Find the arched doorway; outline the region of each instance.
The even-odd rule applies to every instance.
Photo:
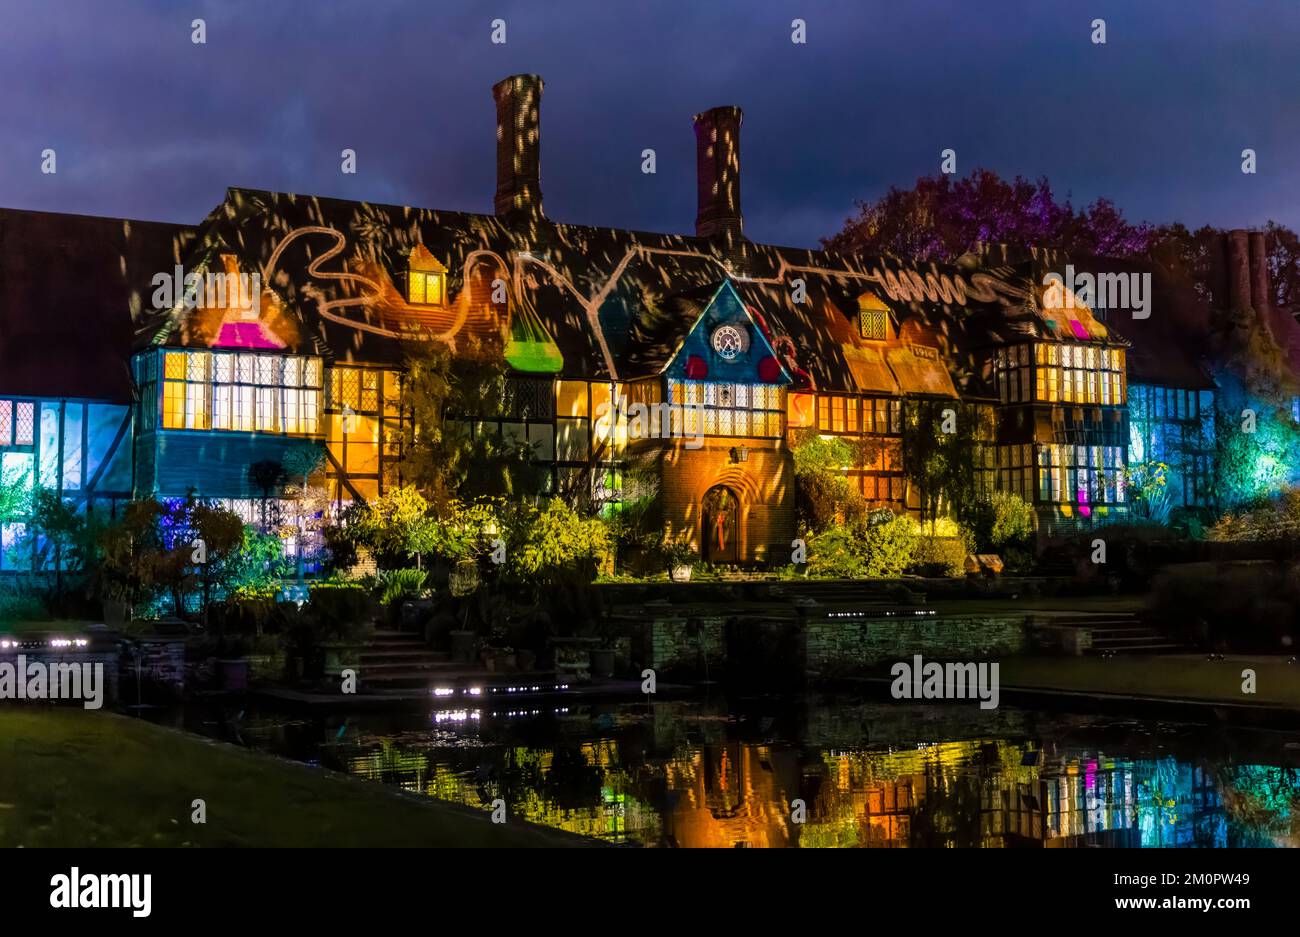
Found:
[[[703,528],[702,533],[703,559],[710,563],[737,563],[739,558],[739,521],[740,507],[738,499],[732,490],[719,484],[708,490],[703,498]]]

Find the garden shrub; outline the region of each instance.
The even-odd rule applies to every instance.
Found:
[[[1278,497],[1256,502],[1245,508],[1225,514],[1206,531],[1207,539],[1220,542],[1285,541],[1300,539],[1300,489],[1290,489]]]
[[[348,583],[317,583],[311,587],[310,598],[304,610],[317,641],[357,641],[367,633],[374,616],[374,607],[369,592],[360,585]]]
[[[1009,547],[1026,548],[1032,543],[1036,531],[1037,519],[1033,506],[1014,493],[996,490],[991,496],[977,500],[963,514],[963,519],[973,538],[972,552],[1000,552]]]
[[[951,578],[960,578],[966,574],[965,562],[969,552],[964,541],[957,537],[933,536],[927,534],[918,538],[912,566],[919,572],[929,575],[939,575]]]
[[[428,573],[424,570],[415,568],[405,568],[382,573],[379,578],[380,602],[386,606],[405,599],[420,597],[423,592]]]
[[[614,546],[607,526],[599,518],[585,517],[556,497],[544,509],[520,518],[517,523],[518,546],[512,551],[513,571],[525,581],[542,584],[559,581],[591,582],[612,555]]]
[[[809,540],[809,570],[815,576],[839,578],[886,578],[900,575],[913,562],[919,537],[919,526],[911,518],[882,509],[874,511],[853,523],[829,528]]]

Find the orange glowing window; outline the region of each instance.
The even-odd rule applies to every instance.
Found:
[[[417,271],[411,271],[408,275],[408,300],[411,304],[428,305],[442,305],[444,301],[444,293],[445,279],[443,274]]]
[[[809,427],[813,425],[815,420],[814,408],[815,404],[815,395],[804,393],[789,393],[788,398],[788,426],[793,427]]]
[[[408,303],[415,305],[443,305],[446,301],[446,267],[422,244],[416,244],[408,254],[407,294]]]

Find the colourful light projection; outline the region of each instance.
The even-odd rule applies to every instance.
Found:
[[[512,316],[508,339],[504,352],[505,361],[516,371],[528,373],[558,373],[563,369],[564,358],[556,344],[533,311],[523,307]]]
[[[276,350],[286,348],[285,344],[269,334],[261,322],[223,322],[213,347]]]

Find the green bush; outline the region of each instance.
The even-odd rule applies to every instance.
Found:
[[[1208,540],[1225,542],[1276,541],[1288,541],[1300,539],[1300,489],[1290,489],[1278,497],[1257,502],[1245,508],[1224,514],[1206,533]]]
[[[585,517],[556,497],[544,509],[521,516],[516,520],[518,545],[511,553],[513,571],[526,582],[544,584],[562,581],[591,582],[612,557],[614,547],[608,527],[598,518]]]
[[[846,527],[832,527],[809,539],[809,571],[815,576],[833,578],[861,578],[867,575],[865,558],[856,532]]]
[[[405,568],[382,573],[379,578],[380,592],[380,602],[387,606],[404,599],[420,597],[423,592],[428,573],[419,568]]]
[[[972,532],[975,549],[970,552],[1001,552],[1009,547],[1024,549],[1031,545],[1036,531],[1037,519],[1033,506],[1012,492],[996,491],[990,497],[978,499],[968,510],[962,512],[964,524]]]
[[[886,510],[877,510],[850,524],[830,528],[809,540],[809,570],[814,576],[840,578],[884,578],[898,576],[913,562],[919,538],[919,526],[909,517]]]
[[[867,513],[866,501],[844,474],[846,470],[862,463],[863,457],[859,449],[842,437],[822,437],[814,431],[803,431],[795,440],[792,450],[796,488],[796,508],[801,528],[818,534],[838,525],[855,523]]]
[[[360,585],[348,583],[318,583],[311,587],[310,597],[304,611],[317,641],[333,641],[350,642],[360,640],[369,631],[375,612],[373,602],[367,590]]]
[[[918,538],[912,566],[919,572],[930,575],[936,574],[953,578],[961,578],[966,574],[965,561],[968,555],[967,547],[961,538],[926,535]]]

